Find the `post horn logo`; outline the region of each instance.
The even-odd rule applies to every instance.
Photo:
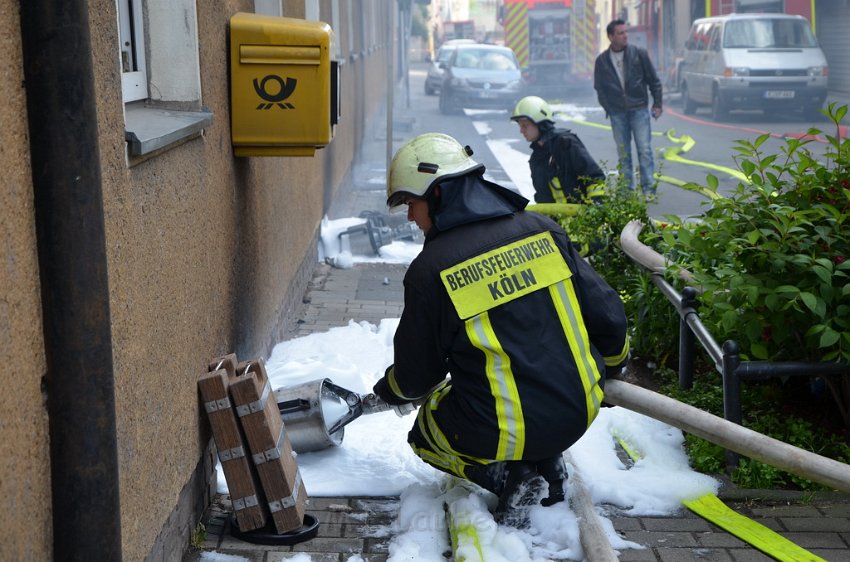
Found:
[[[285,80],[276,75],[267,75],[260,82],[256,77],[253,81],[254,88],[258,96],[266,101],[257,106],[256,110],[266,110],[270,109],[276,105],[282,109],[295,109],[294,105],[288,102],[283,102],[294,92],[297,81],[295,78],[286,78]],[[267,90],[267,84],[270,80],[278,84],[277,93],[269,93]]]

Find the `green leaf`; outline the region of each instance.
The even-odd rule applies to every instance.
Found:
[[[751,353],[756,359],[765,360],[769,358],[769,353],[767,349],[763,344],[759,343],[753,343],[750,348]]]
[[[754,142],[753,141],[753,146],[756,148],[760,147],[761,145],[769,139],[771,135],[769,133],[765,133],[756,138]]]
[[[820,265],[817,265],[812,268],[812,271],[825,283],[830,284],[832,280],[832,275],[831,271],[828,271]]]
[[[746,288],[747,296],[747,301],[751,306],[755,306],[758,302],[759,294],[760,294],[759,287],[754,285],[750,285]]]
[[[850,295],[850,284],[845,284],[842,289],[842,296],[846,296]]]
[[[728,310],[724,312],[721,318],[721,324],[725,330],[730,331],[734,328],[737,323],[738,319],[738,313],[734,310]]]
[[[768,293],[765,298],[765,304],[769,310],[773,311],[777,310],[779,303],[779,297],[774,293]]]
[[[816,309],[818,300],[816,296],[811,293],[807,292],[801,292],[800,297],[804,303],[813,313]]]
[[[838,341],[841,336],[840,334],[831,328],[827,327],[821,336],[819,344],[819,348],[824,348],[829,347],[833,345]]]
[[[816,324],[808,329],[805,333],[806,337],[812,336],[823,332],[827,327],[822,324]]]
[[[775,289],[776,293],[786,295],[795,295],[799,293],[799,289],[795,286],[791,285],[782,285]]]
[[[826,318],[826,303],[821,299],[817,299],[817,303],[815,308],[813,311],[815,315],[818,319],[822,319]]]
[[[747,241],[752,245],[755,245],[757,241],[761,238],[761,234],[758,230],[754,230],[747,233],[746,236]]]
[[[834,264],[830,259],[826,258],[818,258],[814,261],[819,264],[831,273],[834,271]]]

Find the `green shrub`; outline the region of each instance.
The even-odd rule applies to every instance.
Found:
[[[789,444],[845,463],[850,462],[850,449],[844,437],[799,416],[782,412],[781,404],[786,400],[775,382],[766,381],[742,386],[742,400],[743,426]],[[717,373],[703,372],[696,376],[693,390],[680,390],[676,373],[669,369],[659,369],[657,375],[662,384],[660,391],[666,395],[718,416],[723,417],[723,396]],[[822,486],[758,461],[742,457],[739,465],[731,474],[732,481],[741,488],[777,488],[809,490],[820,490]],[[724,449],[697,436],[685,434],[685,444],[692,466],[700,472],[715,474],[724,472],[726,463]]]
[[[680,264],[694,273],[703,290],[701,316],[718,340],[735,338],[749,359],[829,361],[839,359],[850,361],[850,286],[848,282],[850,247],[850,141],[829,137],[831,149],[826,155],[827,163],[818,162],[805,147],[809,140],[786,139],[782,157],[763,154],[760,148],[769,137],[763,134],[753,142],[738,141],[739,164],[752,184],[740,184],[731,196],[718,199],[698,223],[687,224],[675,217],[679,227],[676,234],[668,230],[662,233],[669,250],[674,250]],[[716,188],[717,180],[709,175],[709,187]],[[845,111],[838,111],[832,117],[840,119]],[[809,130],[812,135],[822,134],[817,130]]]
[[[850,140],[828,135],[828,150],[821,162],[807,149],[808,139],[787,138],[779,154],[766,154],[761,148],[769,136],[764,134],[753,141],[736,141],[737,163],[751,183],[739,183],[733,195],[717,199],[699,221],[688,223],[677,217],[667,217],[677,228],[662,230],[660,252],[673,258],[680,266],[691,271],[702,288],[700,317],[717,341],[732,339],[739,343],[743,359],[784,361],[793,360],[850,362],[850,234]],[[850,379],[829,382],[846,424],[850,427]],[[828,114],[837,129],[848,108],[831,106]],[[708,188],[716,190],[718,183],[714,176],[708,176]],[[809,135],[822,135],[821,130],[811,129]]]

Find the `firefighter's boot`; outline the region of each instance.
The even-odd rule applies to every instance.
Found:
[[[499,496],[499,502],[493,515],[498,523],[522,529],[528,527],[530,523],[528,511],[531,507],[539,502],[539,498],[543,485],[543,481],[536,469],[536,463],[523,461],[513,461],[509,463],[504,488]]]
[[[466,467],[464,471],[467,479],[474,483],[498,496],[504,489],[508,463],[505,461],[498,461],[485,465],[471,465]]]
[[[541,461],[537,463],[537,469],[540,475],[545,479],[549,486],[549,490],[548,497],[542,499],[540,503],[544,506],[548,507],[565,499],[565,484],[567,477],[566,467],[562,455],[557,456]]]

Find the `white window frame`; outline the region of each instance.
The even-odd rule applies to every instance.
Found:
[[[319,0],[305,0],[305,20],[310,21],[320,21],[320,9]]]
[[[353,54],[355,50],[354,37],[354,25],[353,0],[347,0],[347,7],[346,11],[348,26],[347,25],[348,46],[348,50],[349,56]]]
[[[257,14],[281,17],[283,14],[282,0],[255,0],[254,3],[255,7],[253,11]]]
[[[121,70],[123,102],[129,102],[148,98],[148,87],[146,66],[142,4],[142,0],[116,0],[117,4],[119,37],[119,62]]]
[[[332,0],[331,7],[331,20],[330,24],[335,33],[335,36],[332,48],[333,49],[332,56],[334,59],[339,61],[341,58],[341,39],[340,16],[340,9],[339,0]]]
[[[212,114],[202,107],[201,92],[197,8],[195,0],[116,0],[119,36],[119,62],[122,73],[122,96],[124,103],[125,137],[129,156],[144,157],[179,144],[185,139],[200,135],[202,130],[212,124]]]

